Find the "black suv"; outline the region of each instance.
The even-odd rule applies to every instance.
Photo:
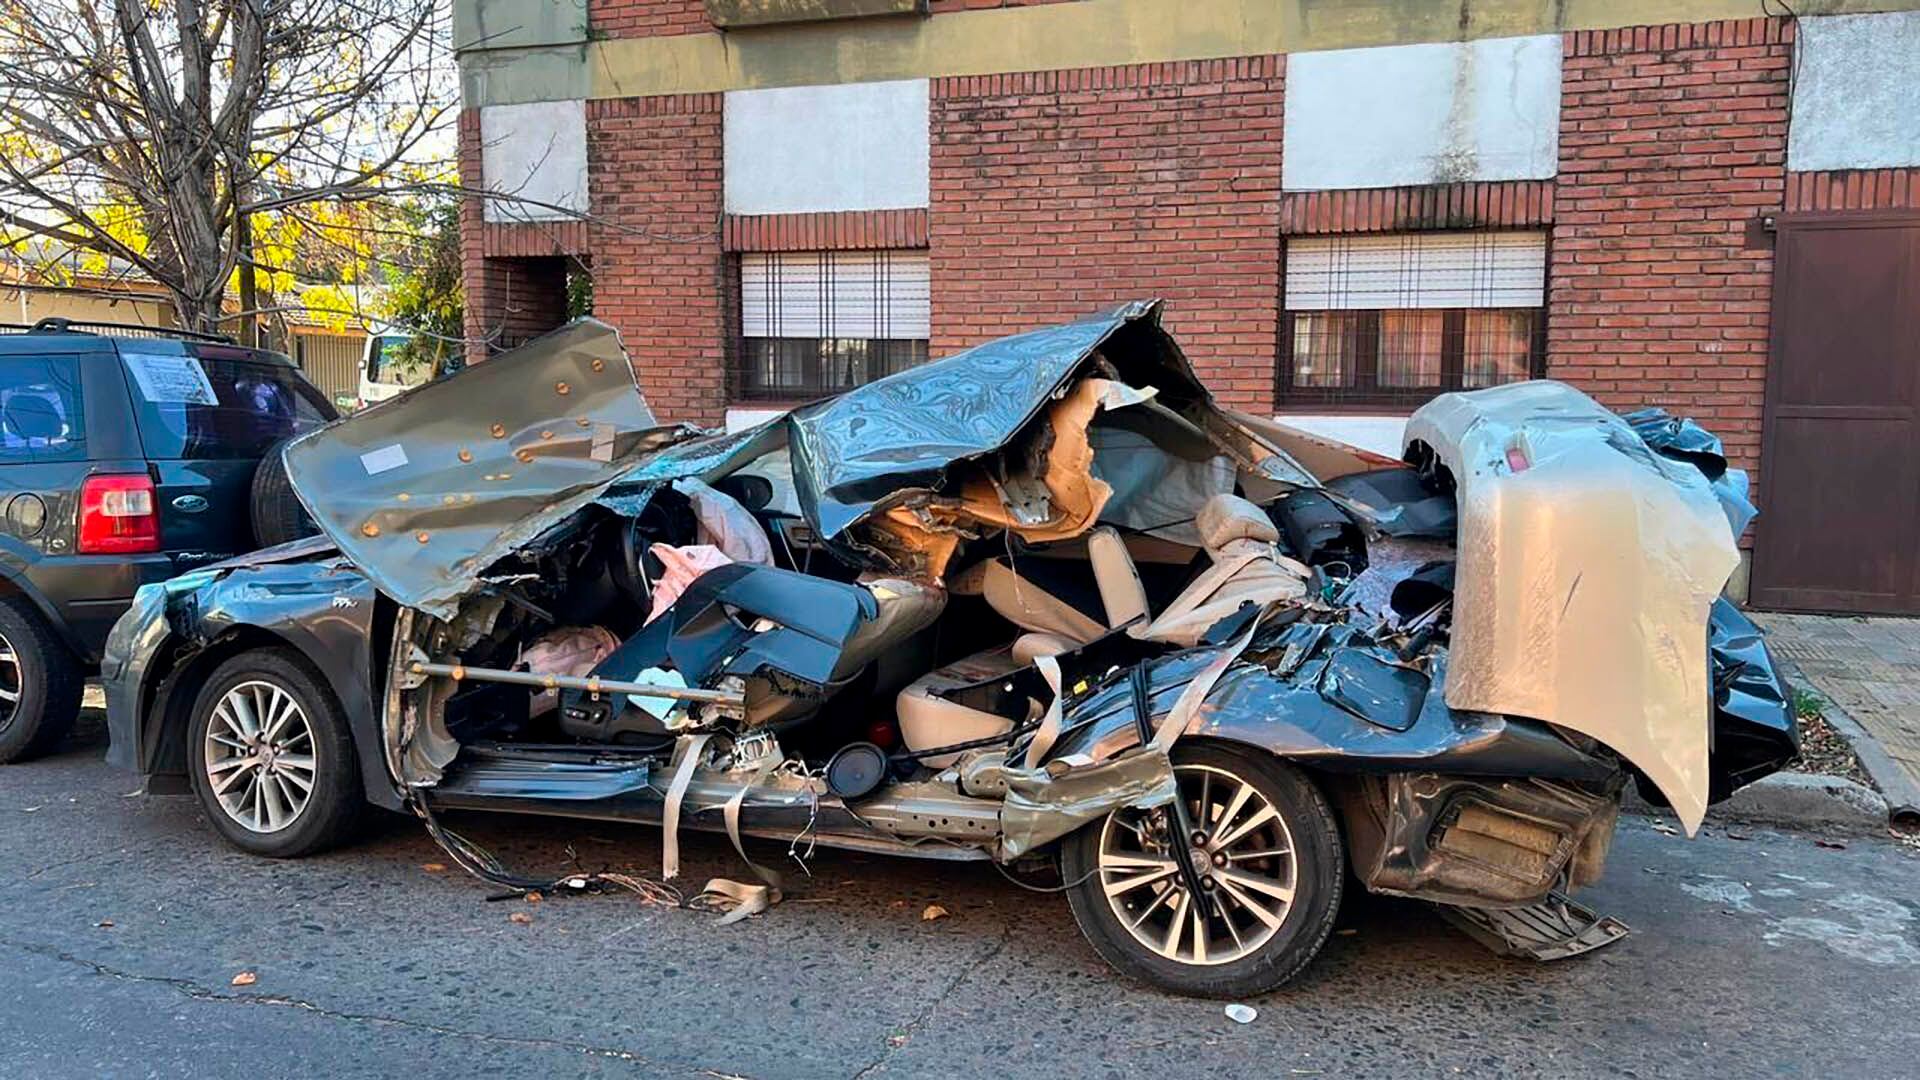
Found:
[[[336,411],[288,358],[212,336],[51,319],[0,332],[0,764],[47,750],[67,732],[79,708],[83,679],[96,668],[104,639],[139,586],[298,535],[307,524],[285,483],[278,448],[283,441],[333,419]]]

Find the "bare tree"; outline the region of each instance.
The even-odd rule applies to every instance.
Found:
[[[212,331],[222,320],[222,301],[235,277],[243,316],[261,310],[257,273],[254,232],[280,221],[310,221],[327,206],[337,219],[343,206],[436,181],[450,153],[454,92],[444,7],[438,0],[0,0],[0,235],[16,249],[109,256],[168,288],[184,327]]]

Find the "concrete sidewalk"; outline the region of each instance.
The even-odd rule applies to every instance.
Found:
[[[1863,764],[1898,812],[1920,813],[1920,619],[1814,615],[1755,612],[1752,617],[1765,628],[1776,656],[1798,671],[1802,681],[1846,715],[1834,718],[1837,728],[1862,728],[1877,747],[1854,740]]]

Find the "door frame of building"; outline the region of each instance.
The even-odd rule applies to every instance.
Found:
[[[1753,556],[1755,564],[1750,575],[1748,593],[1755,606],[1785,610],[1839,610],[1843,609],[1790,603],[1769,604],[1762,595],[1766,590],[1759,574],[1758,557],[1765,540],[1767,508],[1773,504],[1774,463],[1780,386],[1785,360],[1782,353],[1784,335],[1779,332],[1783,315],[1791,310],[1787,269],[1792,246],[1779,242],[1801,228],[1844,229],[1884,227],[1890,225],[1920,228],[1920,207],[1893,209],[1872,209],[1784,212],[1768,216],[1767,224],[1776,236],[1770,293],[1767,363],[1761,425],[1760,481],[1757,492],[1760,514],[1755,526]]]

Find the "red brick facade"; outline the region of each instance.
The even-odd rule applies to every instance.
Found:
[[[722,201],[722,95],[702,94],[589,102],[587,120],[596,315],[618,327],[654,411],[667,419],[714,424],[723,420],[728,323],[723,298],[728,294],[720,240]]]
[[[1169,320],[1203,377],[1226,401],[1262,409],[1271,405],[1279,288],[1278,231],[1283,59],[1274,57],[933,80],[932,91],[929,232],[935,305],[931,354],[939,355],[989,338],[1079,316],[1120,299],[1158,295],[1168,301]]]
[[[702,0],[587,0],[588,23],[594,35],[613,38],[663,36],[709,32],[713,30]]]
[[[1474,182],[1396,188],[1287,193],[1281,196],[1279,221],[1283,234],[1304,235],[1543,226],[1554,220],[1553,181]]]
[[[1787,180],[1785,209],[1791,212],[1920,208],[1920,168],[1790,173]]]
[[[1767,359],[1772,253],[1757,220],[1782,207],[1792,32],[1787,20],[1754,20],[1569,34],[1563,64],[1560,152],[1549,275],[1549,375],[1581,386],[1612,407],[1658,404],[1699,417],[1726,440],[1731,457],[1756,465]]]
[[[1357,191],[1281,192],[1285,58],[1277,56],[932,79],[930,87],[929,202],[927,209],[731,217],[722,212],[722,94],[595,101],[587,104],[592,226],[483,226],[476,203],[465,218],[472,332],[511,337],[559,316],[550,269],[559,253],[591,253],[597,315],[620,325],[657,410],[674,419],[716,422],[725,414],[736,252],[925,247],[931,252],[933,356],[1140,295],[1165,297],[1170,321],[1205,378],[1233,404],[1273,410],[1285,237],[1429,229],[1534,228],[1548,230],[1547,371],[1621,408],[1656,402],[1695,415],[1724,435],[1739,464],[1756,465],[1767,356],[1772,259],[1765,218],[1781,211],[1920,206],[1920,169],[1788,175],[1785,154],[1793,27],[1784,17],[1565,34],[1557,177]],[[699,0],[591,0],[595,34],[671,34],[708,29]],[[462,125],[467,181],[478,182],[472,122]],[[937,13],[999,0],[935,0]]]
[[[722,224],[722,243],[727,252],[747,252],[858,250],[924,248],[928,247],[928,215],[925,209],[755,215],[727,215]]]

